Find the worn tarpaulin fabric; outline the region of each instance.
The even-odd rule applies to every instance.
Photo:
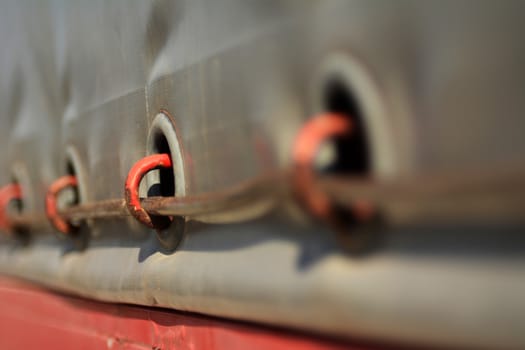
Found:
[[[289,165],[293,136],[308,117],[323,109],[324,84],[335,74],[342,76],[360,102],[371,147],[373,176],[389,179],[413,174],[469,168],[482,169],[523,162],[525,150],[525,78],[522,2],[314,1],[4,1],[0,6],[0,184],[16,180],[24,190],[23,211],[44,213],[46,190],[54,180],[68,173],[68,162],[74,163],[82,202],[122,198],[124,181],[133,164],[148,153],[148,132],[161,109],[172,116],[182,148],[182,189],[186,195],[196,195],[226,188]],[[329,229],[297,220],[296,207],[264,219],[225,225],[186,223],[185,238],[174,253],[161,251],[153,233],[130,218],[88,222],[89,241],[82,251],[50,230],[36,233],[28,246],[16,248],[8,238],[0,247],[0,271],[55,288],[104,301],[157,306],[316,331],[339,336],[475,347],[524,346],[525,340],[521,327],[525,322],[523,254],[505,255],[510,244],[519,252],[524,245],[516,228],[498,229],[501,244],[491,245],[489,228],[414,227],[388,236],[384,249],[363,259],[343,253]],[[494,250],[497,265],[477,253],[476,245],[484,242]],[[453,236],[457,252],[445,249]]]

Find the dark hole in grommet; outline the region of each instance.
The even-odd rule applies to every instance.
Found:
[[[23,226],[19,226],[14,228],[13,232],[18,241],[24,245],[28,244],[30,240],[30,231],[29,227]],[[21,215],[25,209],[25,205],[24,198],[12,200],[9,204],[7,209],[11,211],[13,214],[17,214]],[[20,186],[20,182],[16,176],[12,176],[12,184]]]
[[[18,213],[16,214],[21,214],[24,210],[24,203],[23,199],[15,199],[9,204],[10,208],[11,208]],[[14,177],[12,179],[12,183],[15,185],[20,185],[19,181]]]
[[[327,81],[323,91],[323,101],[325,111],[340,114],[351,120],[353,127],[352,132],[348,135],[333,140],[334,144],[336,160],[322,170],[328,172],[356,175],[365,175],[369,174],[371,167],[369,145],[363,118],[362,111],[357,100],[352,92],[346,84],[342,80],[337,77],[333,77]]]
[[[79,158],[75,156],[77,154],[72,151],[67,156],[65,164],[65,173],[70,176],[75,176],[78,185],[65,188],[58,196],[59,206],[63,208],[81,205],[85,199],[81,195],[81,193],[86,193],[82,190],[85,185],[82,181],[83,176],[79,176],[80,165]],[[68,222],[71,226],[70,234],[65,236],[61,234],[57,236],[62,239],[66,237],[69,238],[64,241],[64,253],[83,250],[87,248],[89,243],[90,233],[88,222],[83,220],[76,222]]]
[[[65,207],[69,207],[79,205],[81,202],[79,187],[82,184],[78,183],[77,186],[71,186],[64,190],[64,198],[60,195],[58,196],[63,198],[62,201],[61,206]],[[74,163],[72,159],[68,157],[66,164],[66,174],[74,177],[79,181],[78,175]],[[71,234],[76,237],[82,236],[80,231],[83,231],[84,223],[74,223],[70,222],[71,228]],[[80,244],[77,248],[81,248]]]
[[[160,181],[156,190],[158,192],[154,195],[168,197],[175,195],[175,181],[173,171],[173,169],[169,168],[160,168],[159,171],[159,179]],[[171,155],[171,151],[166,137],[162,134],[158,134],[154,140],[154,147],[157,153],[162,154],[167,154]]]
[[[159,174],[159,182],[151,186],[148,190],[148,196],[154,196],[171,197],[175,195],[175,180],[172,168],[162,168],[158,170]],[[171,150],[165,135],[159,132],[154,137],[154,143],[153,148],[155,153],[162,154],[169,154],[171,157]],[[171,223],[171,219],[168,217],[151,215],[152,221],[156,228],[161,230],[169,227]]]
[[[71,199],[68,204],[72,206],[80,204],[80,196],[78,186],[76,186],[71,188],[73,195]],[[68,161],[66,165],[66,171],[68,175],[77,177],[77,182],[78,180],[77,174],[76,172],[72,162]]]
[[[335,154],[331,163],[321,169],[322,173],[331,173],[348,176],[370,176],[372,172],[370,146],[365,124],[366,120],[358,100],[348,84],[338,76],[334,75],[326,83],[323,90],[323,106],[325,111],[342,115],[350,120],[352,124],[352,131],[348,134],[331,140]],[[379,213],[374,213],[372,217],[365,222],[361,221],[352,210],[334,204],[334,217],[339,223],[342,233],[339,237],[345,246],[355,252],[363,253],[377,245],[380,240],[377,228],[381,222]]]

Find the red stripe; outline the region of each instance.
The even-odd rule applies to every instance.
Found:
[[[171,349],[246,350],[270,349],[281,350],[289,349],[310,350],[358,349],[330,341],[301,336],[271,329],[171,311],[118,304],[107,304],[54,293],[14,280],[1,277],[0,282],[0,349],[86,349]]]

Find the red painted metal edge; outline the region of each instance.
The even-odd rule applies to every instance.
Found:
[[[0,349],[87,349],[150,349],[162,350],[175,349],[210,350],[221,349],[236,350],[234,349],[319,350],[352,349],[363,348],[346,346],[339,343],[251,325],[167,310],[133,306],[120,304],[108,304],[55,293],[14,279],[0,277]]]

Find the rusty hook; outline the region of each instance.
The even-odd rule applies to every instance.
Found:
[[[168,168],[172,167],[172,163],[170,155],[166,154],[155,154],[143,158],[134,164],[128,174],[125,184],[125,195],[126,205],[130,213],[140,222],[146,226],[152,228],[156,228],[151,217],[142,207],[139,196],[139,186],[142,179],[149,171],[160,168]]]
[[[72,175],[67,175],[57,179],[56,181],[51,184],[46,195],[46,201],[45,199],[46,209],[46,215],[51,223],[56,229],[62,233],[66,234],[70,234],[74,231],[75,227],[61,217],[58,211],[57,204],[57,197],[59,193],[63,190],[68,187],[76,187],[78,183],[76,177]]]
[[[12,231],[12,224],[10,220],[7,212],[7,208],[10,202],[14,200],[22,200],[22,193],[21,186],[15,183],[12,183],[0,188],[0,229],[4,230],[8,232]]]
[[[313,168],[315,157],[322,143],[331,138],[338,136],[346,135],[352,132],[353,126],[350,119],[338,114],[327,113],[318,115],[307,121],[305,125],[301,128],[294,141],[292,154],[294,165],[294,185],[296,194],[302,201],[308,211],[318,218],[327,218],[331,215],[332,207],[331,202],[326,194],[314,186],[315,174]]]
[[[293,144],[294,180],[294,185],[296,194],[302,201],[308,211],[316,217],[328,221],[337,221],[334,205],[327,194],[315,185],[315,174],[313,164],[317,153],[322,143],[332,138],[349,135],[354,131],[354,126],[351,119],[343,115],[332,113],[324,113],[311,118],[300,130]],[[365,221],[373,216],[373,208],[368,202],[360,201],[354,201],[353,203],[349,203],[348,207],[351,211],[353,216],[360,221]]]

